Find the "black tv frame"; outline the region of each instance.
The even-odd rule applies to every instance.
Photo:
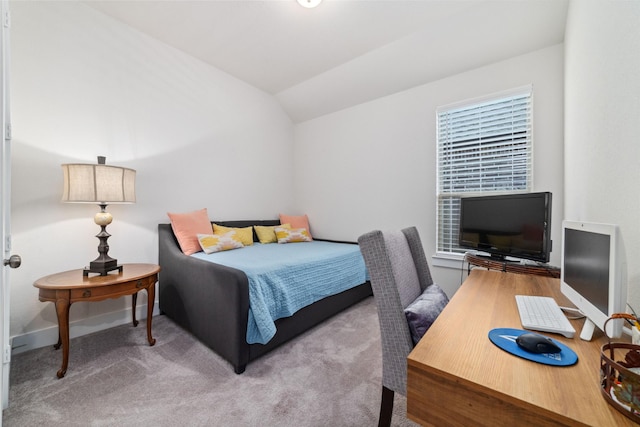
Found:
[[[488,253],[491,258],[503,261],[508,257],[530,260],[540,263],[548,263],[552,247],[551,232],[552,192],[534,192],[530,193],[514,193],[484,196],[461,197],[460,208],[459,241],[459,247]],[[542,231],[541,246],[539,250],[529,249],[512,244],[500,247],[500,245],[492,244],[487,236],[491,236],[498,239],[507,236],[513,236],[514,232],[498,226],[483,228],[478,227],[465,229],[465,215],[469,216],[469,204],[476,202],[483,202],[495,205],[496,217],[500,216],[499,206],[507,202],[510,206],[510,210],[522,212],[522,208],[518,209],[518,200],[525,199],[538,199],[543,203],[542,220],[539,225]],[[477,234],[478,238],[474,241],[464,238],[465,234]],[[517,221],[514,223],[521,223],[524,221]]]

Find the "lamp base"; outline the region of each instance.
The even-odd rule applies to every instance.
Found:
[[[99,256],[94,260],[90,262],[90,267],[83,269],[83,276],[88,276],[89,273],[98,273],[102,276],[106,276],[109,272],[117,269],[121,274],[123,267],[117,264],[117,260],[108,255],[109,246],[107,242],[108,238],[111,236],[106,230],[106,226],[112,222],[112,215],[105,211],[106,207],[106,203],[100,203],[101,210],[102,211],[95,216],[94,221],[101,227],[101,231],[96,235],[100,242],[98,248]]]
[[[91,273],[97,273],[101,276],[106,276],[111,271],[117,270],[121,274],[123,270],[123,266],[117,264],[117,260],[113,259],[105,262],[92,261],[89,267],[85,267],[83,270],[83,276],[87,276]]]

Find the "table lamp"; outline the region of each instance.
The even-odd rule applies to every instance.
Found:
[[[64,183],[62,201],[70,203],[97,203],[101,209],[94,217],[95,223],[101,227],[100,233],[96,235],[100,242],[98,248],[99,255],[95,260],[91,261],[89,267],[83,270],[84,277],[91,273],[98,273],[103,276],[116,269],[121,272],[123,267],[117,264],[117,260],[109,256],[107,240],[110,236],[105,227],[112,222],[112,215],[106,211],[107,205],[116,203],[120,204],[129,203],[135,203],[135,170],[127,168],[106,165],[106,157],[98,156],[98,164],[62,164]]]

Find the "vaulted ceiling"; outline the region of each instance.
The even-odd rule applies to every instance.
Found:
[[[250,1],[246,0],[165,0],[151,1],[129,0],[87,0],[85,4],[104,13],[275,96],[294,122],[301,122],[464,71],[563,42],[568,0],[325,0],[315,9],[302,8],[295,0]]]

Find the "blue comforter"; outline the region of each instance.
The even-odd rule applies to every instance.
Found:
[[[334,295],[363,283],[367,280],[365,265],[358,245],[318,241],[283,244],[263,244],[257,243],[240,249],[209,254],[200,252],[190,256],[235,268],[244,271],[248,278],[249,286],[249,301],[250,305],[246,338],[248,343],[267,343],[276,333],[275,320],[293,315],[298,310],[330,295]]]

